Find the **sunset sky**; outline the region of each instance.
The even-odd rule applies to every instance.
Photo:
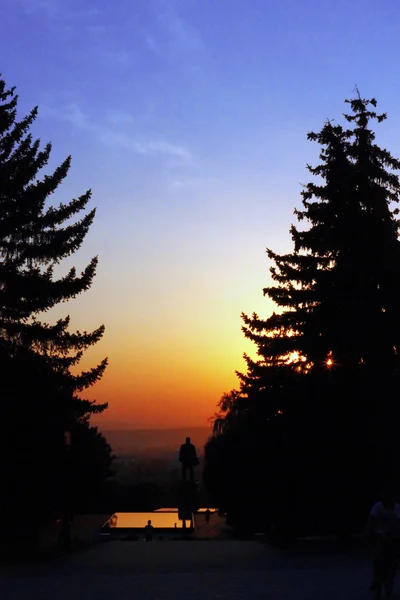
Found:
[[[292,209],[300,204],[300,184],[309,180],[304,164],[315,161],[319,147],[306,141],[306,132],[320,129],[327,118],[341,118],[344,98],[351,96],[356,83],[364,97],[377,96],[380,110],[388,112],[389,120],[379,128],[379,142],[400,156],[400,36],[400,6],[394,0],[116,0],[0,0],[0,70],[9,85],[17,85],[21,116],[38,103],[40,113],[32,133],[54,145],[50,167],[54,167],[71,153],[73,160],[70,174],[56,197],[63,202],[92,188],[97,217],[87,241],[71,263],[82,268],[93,255],[99,255],[98,275],[90,292],[57,310],[55,315],[71,314],[73,329],[89,329],[106,324],[105,338],[81,361],[84,368],[108,355],[110,364],[104,379],[90,393],[90,397],[109,402],[109,410],[98,421],[101,427],[146,428],[205,425],[222,394],[238,385],[234,370],[244,368],[243,351],[254,353],[241,331],[240,311],[268,316],[273,307],[261,294],[269,279],[266,246],[282,252],[292,249],[288,230],[294,219]]]

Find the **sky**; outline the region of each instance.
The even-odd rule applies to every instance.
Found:
[[[55,198],[65,202],[91,188],[93,193],[90,207],[98,207],[95,222],[80,251],[65,266],[84,267],[93,255],[99,257],[98,275],[90,291],[55,310],[55,316],[71,314],[71,328],[90,330],[104,323],[107,329],[102,341],[86,353],[81,365],[86,368],[108,355],[110,363],[104,378],[86,396],[109,404],[109,409],[94,423],[103,428],[159,428],[207,425],[222,394],[238,386],[235,370],[244,370],[243,352],[255,357],[255,349],[241,331],[240,312],[268,317],[274,307],[261,291],[270,283],[266,246],[280,253],[292,250],[289,228],[295,221],[293,209],[300,206],[301,184],[310,181],[305,165],[316,162],[319,148],[306,140],[307,131],[320,129],[328,118],[341,120],[345,98],[352,97],[356,84],[364,97],[374,96],[389,118],[379,129],[378,142],[400,156],[399,68],[400,64],[400,10],[396,0],[202,0],[1,0],[0,7],[0,71],[8,84],[18,87],[20,117],[37,104],[40,112],[31,132],[44,143],[53,142],[49,171],[71,153],[73,166]]]

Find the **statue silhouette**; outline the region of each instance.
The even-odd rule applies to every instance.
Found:
[[[179,459],[182,465],[182,476],[183,480],[186,480],[186,474],[189,469],[190,479],[193,483],[194,479],[194,467],[199,465],[199,461],[197,457],[195,446],[191,442],[190,437],[187,437],[185,443],[181,445],[179,453]]]

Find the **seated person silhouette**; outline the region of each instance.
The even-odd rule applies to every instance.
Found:
[[[145,529],[145,533],[146,541],[152,541],[153,536],[153,532],[154,528],[151,523],[151,520],[148,520],[148,522],[144,529]]]
[[[186,438],[186,443],[181,445],[179,455],[179,459],[182,465],[182,476],[183,480],[186,480],[186,473],[189,469],[190,481],[194,482],[194,467],[198,465],[199,461],[197,457],[195,446],[191,442],[190,436]]]

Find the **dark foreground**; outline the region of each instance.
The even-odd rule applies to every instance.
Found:
[[[361,600],[369,598],[368,586],[370,582],[370,555],[365,553],[334,554],[283,553],[261,543],[250,541],[217,540],[213,541],[169,541],[139,542],[115,541],[102,544],[91,549],[58,559],[47,565],[3,568],[0,574],[2,600],[131,600],[136,598],[142,600],[240,600],[318,600]],[[394,598],[400,598],[395,589]]]

